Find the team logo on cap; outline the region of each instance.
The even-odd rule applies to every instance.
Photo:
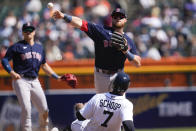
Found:
[[[117,7],[116,12],[120,12],[120,8],[118,8]]]
[[[27,25],[28,26],[32,25],[28,22]]]

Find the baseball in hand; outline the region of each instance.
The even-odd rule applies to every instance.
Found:
[[[54,7],[53,3],[49,2],[47,5],[47,6],[49,9],[53,9],[53,5]]]

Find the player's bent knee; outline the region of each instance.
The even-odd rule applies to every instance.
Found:
[[[81,125],[77,124],[71,124],[71,131],[80,131],[81,129]]]

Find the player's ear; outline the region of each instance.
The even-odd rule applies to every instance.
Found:
[[[127,18],[125,18],[124,20],[125,24],[127,22]]]
[[[31,33],[34,35],[35,35],[35,30]]]

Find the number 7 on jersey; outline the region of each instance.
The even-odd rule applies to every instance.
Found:
[[[107,119],[101,124],[101,126],[106,127],[107,127],[107,124],[113,115],[113,112],[108,111],[104,110],[103,114],[106,115],[108,115]]]

